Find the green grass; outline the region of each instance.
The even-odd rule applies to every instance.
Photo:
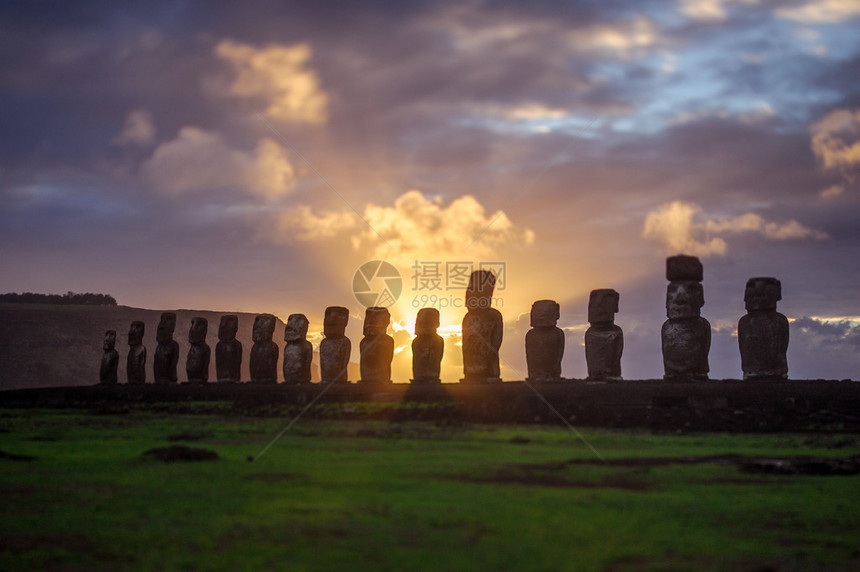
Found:
[[[728,464],[621,466],[564,463],[572,459],[595,459],[589,448],[569,430],[516,426],[445,426],[377,421],[301,421],[252,464],[246,457],[258,455],[286,424],[287,419],[231,416],[227,413],[176,414],[135,408],[121,415],[90,415],[77,412],[0,410],[0,451],[37,457],[31,461],[0,459],[3,510],[0,522],[0,569],[211,570],[262,569],[295,570],[754,570],[857,569],[860,565],[860,513],[856,509],[860,476],[802,477],[747,475]],[[860,438],[852,435],[747,435],[705,434],[657,436],[642,432],[587,430],[582,434],[605,458],[705,456],[722,454],[839,456],[860,453]],[[217,451],[220,461],[164,464],[140,459],[145,450],[180,443]]]

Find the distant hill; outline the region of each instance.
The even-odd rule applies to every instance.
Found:
[[[90,385],[98,382],[104,332],[110,329],[117,330],[117,349],[120,355],[119,383],[126,383],[125,365],[128,352],[127,335],[131,321],[139,320],[145,323],[144,345],[147,349],[147,382],[152,382],[152,361],[156,347],[155,334],[162,311],[119,306],[25,304],[0,304],[0,389],[81,385]],[[215,348],[220,317],[225,314],[237,314],[239,318],[239,331],[236,338],[243,343],[242,380],[248,380],[252,327],[256,314],[172,309],[177,315],[177,325],[174,338],[180,345],[180,359],[177,369],[179,381],[186,381],[185,358],[189,350],[188,333],[192,317],[204,317],[209,323],[207,342],[212,349],[209,379],[215,381]],[[278,319],[274,339],[283,353],[283,335],[285,324]],[[319,381],[319,360],[316,352],[312,369],[312,381]],[[358,380],[358,364],[350,364],[350,380]],[[278,360],[278,381],[282,381],[282,361]]]

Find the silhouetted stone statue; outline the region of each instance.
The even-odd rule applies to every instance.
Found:
[[[157,345],[154,356],[153,364],[154,382],[158,384],[177,383],[177,367],[179,356],[179,345],[173,338],[176,322],[176,314],[172,312],[163,312],[161,316],[156,335]]]
[[[709,322],[700,316],[701,307],[705,304],[702,285],[703,271],[701,262],[695,257],[682,255],[667,258],[667,278],[670,282],[667,291],[666,307],[668,320],[663,324],[661,333],[664,368],[664,380],[707,380],[709,371],[708,356],[711,340],[711,330]]]
[[[738,338],[744,380],[767,379],[786,379],[788,372],[786,354],[789,341],[789,322],[785,316],[776,311],[777,303],[781,298],[781,282],[775,278],[765,277],[750,278],[746,285],[744,299],[747,312],[738,322]]]
[[[320,354],[321,383],[348,383],[348,368],[351,350],[351,342],[345,335],[345,331],[349,317],[349,310],[344,307],[326,307],[324,319],[324,332],[325,338],[321,341],[319,350]]]
[[[194,383],[204,383],[208,381],[208,377],[211,352],[210,346],[205,341],[208,330],[208,320],[201,317],[196,317],[192,319],[191,327],[189,331],[189,338],[190,348],[187,357],[186,366],[186,370],[188,381]]]
[[[115,349],[116,337],[116,330],[107,330],[104,337],[103,348],[104,352],[101,360],[100,371],[100,384],[117,384],[118,380],[117,374],[119,359],[119,352]]]
[[[277,383],[277,364],[279,357],[279,347],[272,339],[276,323],[275,317],[270,314],[258,314],[255,319],[252,332],[253,345],[250,354],[250,376],[252,382],[263,383]]]
[[[360,372],[361,376],[360,383],[391,383],[391,364],[394,353],[394,339],[386,333],[390,320],[390,314],[386,307],[368,307],[366,311],[363,329],[364,336],[360,343]]]
[[[309,326],[309,322],[306,316],[302,314],[291,314],[288,318],[285,328],[284,338],[286,343],[284,350],[283,372],[284,376],[284,382],[293,384],[302,383],[311,383],[311,367],[313,356],[313,346],[306,338]]]
[[[241,378],[241,365],[243,354],[243,346],[236,338],[238,327],[238,315],[223,315],[220,320],[218,336],[220,341],[216,344],[216,374],[219,382],[239,382]]]
[[[141,321],[132,321],[128,335],[129,352],[127,358],[127,375],[128,383],[133,385],[144,384],[146,380],[145,366],[147,351],[142,342],[145,331],[145,324]]]
[[[416,336],[412,343],[413,365],[413,383],[441,383],[440,376],[441,365],[444,349],[444,339],[436,333],[440,323],[440,315],[438,310],[434,308],[421,308],[417,315],[415,329]]]
[[[560,308],[558,303],[552,300],[540,300],[533,303],[530,315],[530,324],[532,328],[526,333],[525,340],[526,355],[529,381],[558,381],[561,377],[561,361],[563,356],[565,341],[564,332],[556,326],[560,313]]]
[[[471,274],[466,293],[466,301],[467,313],[462,322],[462,342],[464,377],[460,382],[467,383],[484,383],[501,382],[499,363],[499,350],[503,335],[503,321],[500,311],[491,307],[496,278],[489,270],[479,270]]]
[[[618,311],[619,293],[612,289],[597,289],[590,292],[588,311],[588,320],[591,325],[585,334],[585,350],[589,380],[621,380],[621,360],[623,349],[623,333],[621,328],[614,324],[614,316]]]

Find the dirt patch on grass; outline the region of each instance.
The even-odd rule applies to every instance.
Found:
[[[285,472],[281,473],[262,473],[243,476],[243,480],[251,481],[274,482],[308,482],[310,479],[308,475],[304,473],[298,473]]]
[[[165,439],[170,442],[183,441],[199,441],[210,437],[214,434],[210,431],[184,431],[179,433],[168,435]]]
[[[4,460],[17,461],[32,461],[36,459],[36,457],[28,455],[9,453],[5,451],[0,450],[0,459]]]
[[[503,467],[490,476],[464,476],[459,479],[468,482],[494,484],[516,484],[534,486],[564,488],[613,488],[631,491],[644,492],[654,488],[651,483],[623,475],[607,475],[595,480],[587,480],[573,479],[565,475],[539,467],[524,465],[513,465]]]
[[[214,451],[201,448],[195,448],[184,446],[171,446],[168,447],[152,449],[145,452],[141,457],[144,460],[153,460],[167,463],[180,462],[213,461],[219,459],[218,454]]]

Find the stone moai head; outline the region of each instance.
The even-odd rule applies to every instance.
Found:
[[[200,343],[205,343],[205,339],[208,332],[208,320],[201,317],[192,318],[191,325],[189,332],[189,343],[193,344]]]
[[[467,310],[490,308],[496,280],[495,274],[488,270],[473,271],[470,277],[466,293],[466,306]]]
[[[272,341],[276,323],[274,315],[268,314],[260,314],[255,317],[252,332],[252,340],[255,342],[259,342]]]
[[[440,314],[438,309],[434,308],[423,308],[419,310],[416,318],[415,329],[415,335],[428,334],[435,334],[440,324]]]
[[[220,320],[218,336],[220,341],[224,341],[225,342],[234,340],[238,330],[238,316],[234,315],[223,315]]]
[[[130,329],[128,335],[128,344],[131,346],[138,345],[142,344],[142,340],[145,332],[145,326],[144,322],[140,321],[133,321],[130,326]]]
[[[767,310],[776,310],[777,302],[781,300],[781,284],[778,279],[770,277],[758,277],[747,280],[744,298],[746,311]]]
[[[364,336],[376,336],[385,334],[390,323],[390,315],[388,309],[383,307],[368,307],[366,310],[363,332]]]
[[[291,314],[288,318],[285,329],[284,340],[288,342],[294,341],[305,340],[306,338],[309,326],[309,321],[304,314]]]
[[[555,327],[560,316],[560,306],[556,301],[550,300],[540,300],[533,303],[530,315],[530,325],[537,328],[544,327]]]
[[[666,278],[670,281],[694,281],[701,282],[703,279],[703,267],[701,261],[696,257],[684,255],[678,255],[667,258],[666,263]]]
[[[667,289],[666,307],[667,311],[667,317],[671,319],[700,317],[701,313],[701,309],[704,304],[703,286],[698,282],[689,280],[687,281],[674,281],[670,283]]]
[[[610,323],[614,322],[614,316],[619,310],[619,293],[613,289],[597,289],[591,291],[589,299],[588,310],[588,320],[590,324],[599,323]]]
[[[161,316],[160,321],[157,327],[156,336],[156,341],[159,343],[165,343],[172,340],[176,324],[176,314],[172,312],[164,312]]]
[[[105,333],[103,347],[104,351],[112,351],[115,349],[116,337],[116,330],[107,330]]]
[[[344,307],[331,306],[326,308],[324,318],[324,335],[328,338],[337,338],[344,337],[349,318],[349,310]]]

